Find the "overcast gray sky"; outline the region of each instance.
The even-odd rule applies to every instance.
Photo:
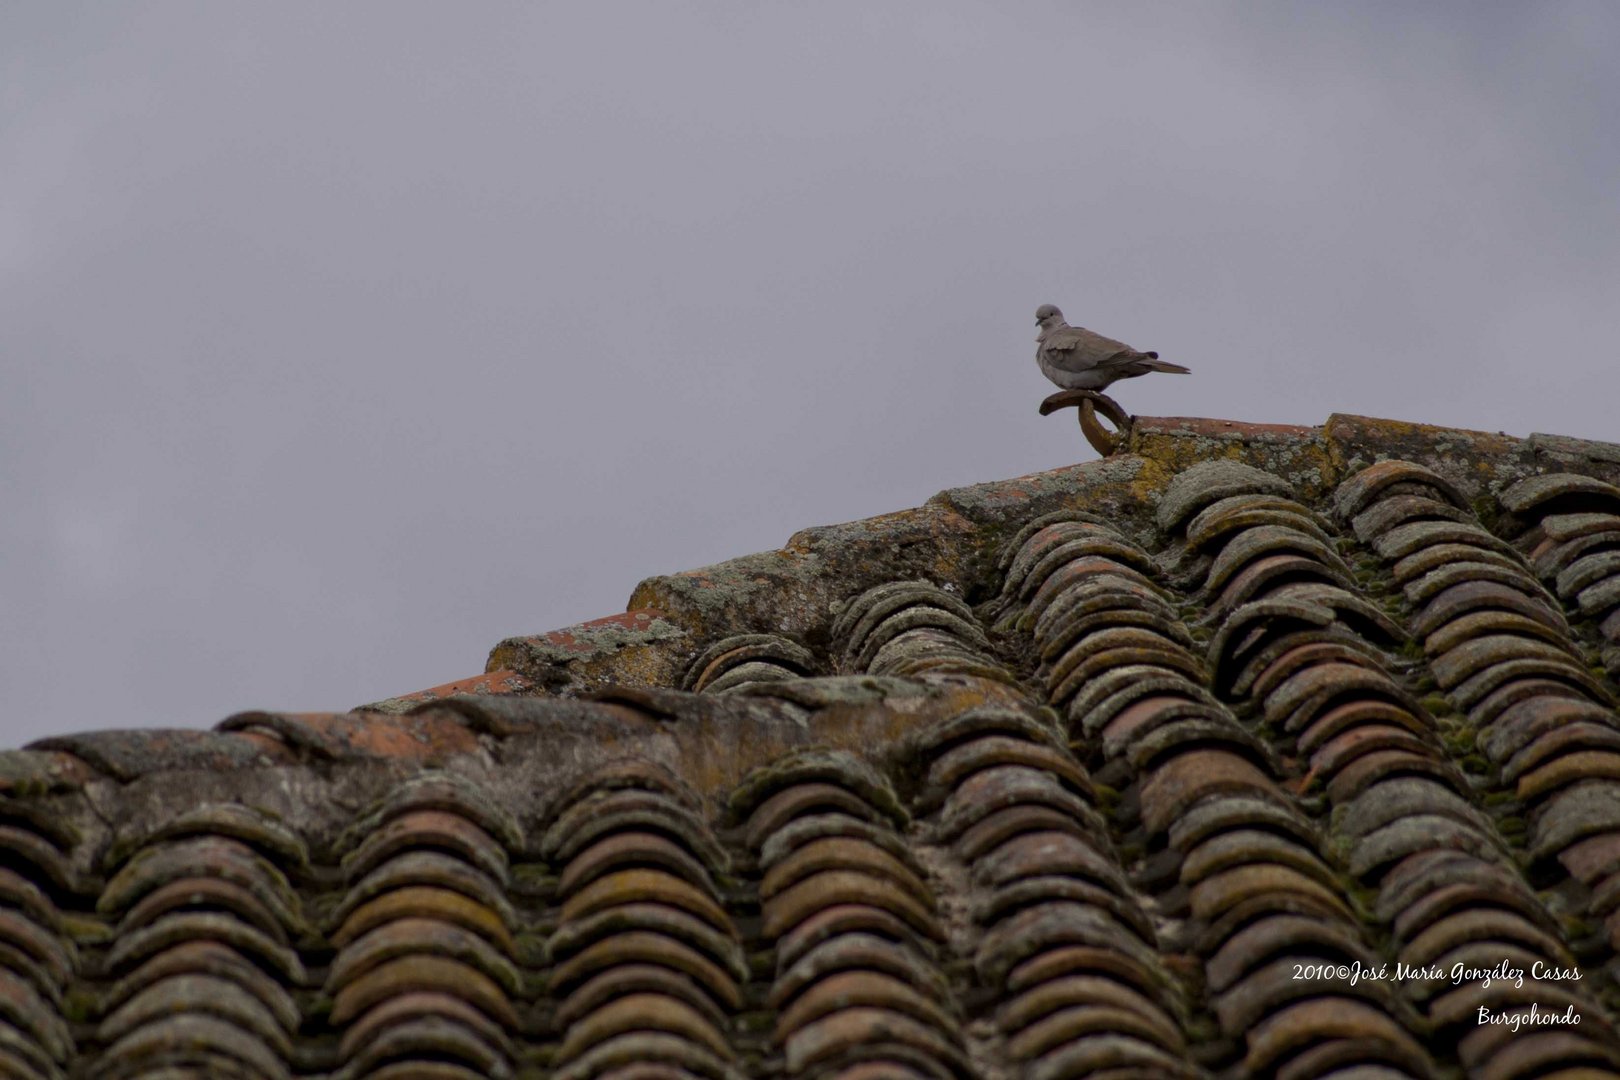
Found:
[[[208,725],[241,708],[340,708],[477,673],[494,642],[620,611],[638,579],[778,546],[796,529],[915,506],[943,488],[1062,466],[1089,457],[1068,414],[1040,419],[1032,309],[1050,300],[1080,323],[1195,369],[1115,387],[1132,412],[1314,424],[1336,410],[1488,429],[1619,439],[1620,243],[1620,4],[1611,3],[594,3],[13,3],[0,20],[0,746],[81,728]]]

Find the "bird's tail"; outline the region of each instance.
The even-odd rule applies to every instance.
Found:
[[[1184,366],[1160,360],[1155,358],[1141,361],[1143,365],[1156,372],[1186,374],[1192,370]]]

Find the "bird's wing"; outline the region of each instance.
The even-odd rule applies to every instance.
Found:
[[[1126,344],[1079,327],[1065,326],[1048,333],[1042,342],[1042,349],[1051,365],[1065,371],[1079,372],[1131,362],[1140,355]]]

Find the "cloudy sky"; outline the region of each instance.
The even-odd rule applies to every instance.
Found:
[[[18,1],[0,8],[0,746],[91,727],[208,725],[241,708],[339,708],[477,673],[494,642],[620,611],[638,579],[779,546],[794,530],[914,506],[943,488],[1057,467],[1089,457],[1068,414],[1040,419],[1032,309],[1051,300],[1081,323],[1195,369],[1116,387],[1132,412],[1314,424],[1336,410],[1486,429],[1616,438],[1620,296],[1620,4],[1592,3],[578,3],[114,4]]]

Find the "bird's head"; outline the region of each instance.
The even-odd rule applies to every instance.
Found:
[[[1036,319],[1041,331],[1036,340],[1041,341],[1047,333],[1063,324],[1063,316],[1061,312],[1054,304],[1043,304],[1036,310]]]

